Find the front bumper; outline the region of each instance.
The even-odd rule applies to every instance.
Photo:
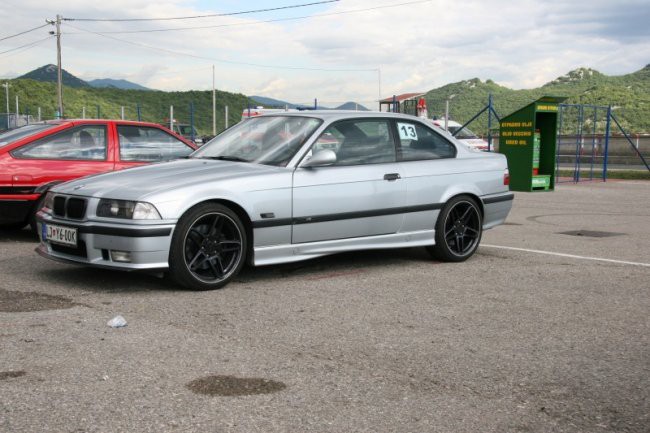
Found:
[[[53,260],[128,271],[137,270],[163,269],[168,267],[168,258],[175,221],[153,222],[131,222],[120,223],[93,221],[72,221],[68,219],[60,219],[40,211],[37,215],[37,221],[40,243],[36,250],[42,256]],[[73,247],[51,242],[45,239],[43,227],[48,224],[77,229],[77,246]],[[114,260],[113,253],[127,253],[130,258],[128,262]]]

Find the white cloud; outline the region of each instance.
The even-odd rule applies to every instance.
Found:
[[[615,3],[601,0],[568,2],[556,0],[487,1],[461,0],[454,2],[433,0],[423,3],[292,21],[260,23],[267,15],[249,15],[185,21],[99,23],[78,21],[64,22],[63,63],[65,69],[84,78],[124,78],[149,87],[167,90],[208,89],[212,83],[211,64],[215,63],[217,88],[229,91],[261,95],[298,102],[358,100],[369,104],[378,97],[379,75],[375,70],[380,67],[382,96],[411,91],[424,91],[452,82],[478,77],[516,88],[536,87],[582,65],[610,74],[630,73],[650,62],[650,5],[647,1],[629,0]],[[155,3],[148,0],[116,0],[109,2],[92,2],[75,0],[59,3],[31,0],[22,1],[8,0],[7,12],[0,16],[0,38],[36,26],[59,13],[66,17],[151,17],[192,15],[219,12],[197,8],[195,2],[187,0],[167,0]],[[54,39],[40,46],[11,56],[0,54],[0,76],[12,76],[56,61]],[[130,43],[78,31],[70,26],[99,32],[225,24],[231,26],[182,31],[107,35]],[[387,0],[340,1],[321,9],[319,13],[333,13],[396,4]],[[0,52],[45,37],[49,27],[0,43]],[[336,72],[255,67],[250,64],[326,69],[361,69],[366,71]],[[294,17],[311,13],[309,7],[273,16]],[[226,2],[231,11],[242,7],[240,2]],[[187,53],[197,57],[174,55],[163,50]],[[156,51],[133,44],[143,44],[160,48]],[[246,3],[246,8],[256,8],[260,3]]]

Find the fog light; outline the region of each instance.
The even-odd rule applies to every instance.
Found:
[[[126,251],[118,251],[112,250],[110,251],[111,259],[112,261],[117,262],[131,262],[131,253]]]

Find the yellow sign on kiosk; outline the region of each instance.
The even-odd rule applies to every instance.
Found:
[[[507,156],[510,175],[510,189],[514,191],[521,191],[554,190],[555,174],[557,121],[558,105],[566,99],[565,97],[545,96],[503,118],[500,123],[499,152]]]

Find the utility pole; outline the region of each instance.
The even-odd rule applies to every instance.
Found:
[[[378,77],[378,98],[379,110],[377,111],[381,111],[381,102],[382,98],[381,93],[381,69],[379,68],[377,69]]]
[[[61,21],[61,15],[56,15],[56,26],[57,48],[57,93],[58,107],[60,118],[64,116],[63,106],[62,87],[62,73],[61,50],[61,33],[60,29]]]
[[[212,65],[212,111],[213,115],[212,124],[213,122],[212,128],[212,132],[213,136],[216,136],[216,103],[215,82],[215,67],[216,66]]]
[[[444,127],[445,131],[448,131],[449,113],[449,104],[450,100],[454,98],[457,94],[452,94],[447,97],[445,101],[445,118]]]
[[[57,92],[58,114],[59,118],[63,117],[63,107],[62,84],[62,73],[61,50],[61,32],[60,28],[61,24],[62,16],[57,14],[56,16],[56,20],[46,20],[46,22],[52,25],[56,25],[56,31],[50,31],[50,35],[55,35],[57,40]]]

